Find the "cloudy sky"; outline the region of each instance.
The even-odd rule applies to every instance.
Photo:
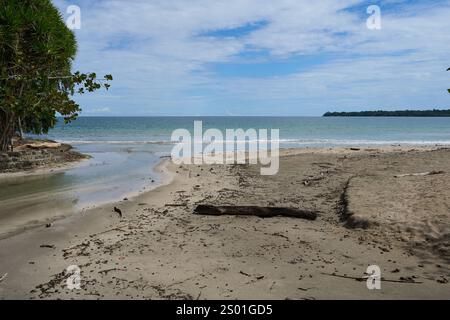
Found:
[[[66,11],[69,5],[78,5],[81,9],[81,29],[75,31],[79,44],[75,68],[84,72],[111,73],[115,78],[110,91],[77,98],[84,110],[83,115],[286,115],[320,115],[327,111],[420,108],[450,108],[450,96],[446,91],[450,86],[450,72],[445,71],[450,65],[450,1],[431,0],[413,1],[394,0],[374,1],[346,0],[127,0],[53,0],[65,18],[69,17]],[[368,5],[378,5],[381,10],[381,30],[369,30],[366,25]]]

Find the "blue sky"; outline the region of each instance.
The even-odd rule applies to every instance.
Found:
[[[111,90],[75,98],[83,107],[83,116],[163,115],[320,115],[327,111],[420,108],[450,108],[450,95],[445,91],[450,85],[450,73],[444,72],[450,65],[448,54],[450,50],[450,1],[418,1],[386,0],[382,1],[336,0],[311,1],[307,0],[229,0],[225,1],[193,0],[117,0],[79,1],[53,0],[66,19],[66,8],[73,3],[81,8],[81,29],[75,32],[80,45],[74,67],[85,72],[94,71],[100,74],[112,73],[115,78]],[[381,10],[381,30],[369,30],[366,26],[368,5],[378,5]]]

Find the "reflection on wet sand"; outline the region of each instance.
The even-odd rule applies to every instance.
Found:
[[[130,147],[126,145],[78,145],[79,152],[90,154],[92,158],[76,166],[65,171],[34,174],[3,176],[0,181],[0,239],[35,226],[44,226],[51,221],[64,217],[85,208],[100,204],[119,200],[125,197],[135,195],[142,191],[150,189],[158,185],[159,177],[152,169],[160,160],[160,150],[151,150],[152,146],[145,145]]]

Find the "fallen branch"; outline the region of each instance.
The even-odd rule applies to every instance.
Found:
[[[337,274],[325,273],[321,273],[325,275],[331,276],[348,279],[359,281],[361,282],[366,281],[369,277],[370,276],[360,277],[356,277],[341,275]],[[391,280],[383,278],[381,278],[381,281],[395,283],[399,283],[416,284],[420,284],[423,282],[419,282],[412,280]]]
[[[413,176],[425,176],[434,175],[443,174],[446,172],[442,171],[432,171],[430,172],[416,173],[410,174],[406,174],[396,175],[393,177],[397,178]]]
[[[194,209],[194,214],[219,216],[222,215],[246,215],[262,217],[266,217],[283,216],[299,218],[310,220],[315,220],[317,217],[317,213],[312,211],[292,208],[276,207],[245,206],[223,206],[203,205],[199,205]]]

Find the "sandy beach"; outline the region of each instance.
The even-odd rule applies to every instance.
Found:
[[[434,147],[426,148],[389,148],[288,149],[283,151],[278,175],[261,177],[258,166],[238,165],[176,165],[166,160],[157,169],[164,177],[164,184],[156,189],[119,202],[94,207],[53,222],[49,228],[43,225],[1,240],[0,247],[0,299],[450,299],[450,160],[450,149]],[[261,218],[253,216],[209,216],[192,214],[198,204],[276,206],[309,210],[319,213],[315,221],[286,217]],[[378,265],[382,272],[381,290],[368,290],[363,277],[369,265]],[[66,285],[66,267],[77,265],[81,271],[81,290],[69,290]],[[119,207],[123,217],[113,210]]]

